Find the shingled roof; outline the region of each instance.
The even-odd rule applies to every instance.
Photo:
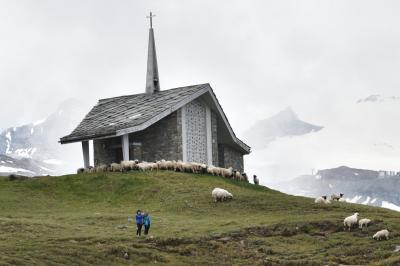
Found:
[[[152,94],[145,93],[108,98],[99,100],[96,106],[95,105],[78,126],[74,129],[72,133],[60,139],[60,143],[64,144],[86,140],[116,136],[120,136],[125,134],[143,130],[168,115],[177,110],[186,104],[208,92],[213,100],[232,137],[233,141],[241,147],[246,153],[250,153],[250,147],[236,137],[227,119],[211,87],[208,83],[160,91]]]

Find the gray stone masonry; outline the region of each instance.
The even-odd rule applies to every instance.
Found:
[[[135,147],[132,151],[132,148],[130,149],[131,159],[136,159],[151,162],[162,159],[169,160],[182,160],[182,132],[181,111],[180,109],[142,131],[130,134],[130,143],[141,143],[141,147]]]
[[[244,170],[243,155],[239,152],[227,145],[224,145],[223,149],[224,153],[224,165],[226,168],[231,167],[236,170],[238,170],[241,172],[245,171]]]
[[[218,130],[217,124],[218,119],[216,113],[215,114],[212,110],[211,115],[211,126],[212,144],[212,163],[214,166],[218,166],[219,165],[218,154]]]
[[[117,137],[113,138],[101,139],[93,140],[94,165],[97,166],[100,164],[109,164],[113,162],[120,162],[118,161],[122,156],[121,139],[120,137]],[[121,153],[121,155],[118,154]]]

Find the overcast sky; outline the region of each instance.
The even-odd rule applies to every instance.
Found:
[[[145,18],[149,11],[156,13],[154,24],[161,85],[162,89],[209,82],[223,106],[234,128],[239,134],[248,128],[255,120],[268,117],[290,105],[303,119],[316,124],[325,125],[326,121],[335,119],[335,112],[344,106],[370,94],[399,95],[400,43],[400,1],[263,1],[202,1],[65,0],[0,0],[0,128],[19,125],[45,117],[56,108],[59,103],[68,98],[79,98],[90,107],[100,98],[144,92],[149,21]]]

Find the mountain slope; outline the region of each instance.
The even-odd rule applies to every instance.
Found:
[[[382,175],[377,171],[353,168],[342,166],[341,167],[323,170],[318,171],[316,175],[304,175],[279,185],[282,190],[287,193],[313,197],[323,195],[331,195],[333,192],[338,193],[344,193],[344,197],[349,201],[354,203],[367,204],[374,206],[395,208],[400,205],[400,195],[397,193],[400,186],[400,176],[394,175]]]
[[[257,149],[261,148],[265,148],[269,143],[280,137],[296,136],[303,135],[323,129],[323,127],[310,124],[299,119],[297,115],[293,111],[290,107],[265,120],[259,121],[248,130],[244,133],[245,138],[253,148]]]
[[[0,241],[0,264],[58,264],[81,265],[88,264],[111,265],[153,264],[172,265],[328,265],[346,264],[397,265],[400,261],[400,254],[393,252],[399,241],[400,226],[398,222],[400,214],[384,209],[345,203],[337,203],[325,206],[316,206],[312,199],[291,196],[263,187],[212,176],[161,171],[157,172],[139,172],[71,175],[59,177],[45,177],[21,181],[10,181],[0,177],[0,234],[5,241]],[[149,238],[135,237],[135,225],[128,223],[128,216],[132,217],[137,209],[149,211],[153,220]],[[373,225],[362,231],[343,232],[342,219],[356,211],[373,220]],[[211,200],[211,190],[215,187],[221,187],[233,192],[233,201],[215,204]],[[382,228],[388,228],[392,233],[392,239],[379,242],[372,240],[372,234]]]
[[[57,110],[46,118],[33,123],[28,124],[3,130],[0,134],[0,154],[8,156],[18,160],[23,159],[27,161],[33,160],[31,164],[40,163],[46,166],[50,171],[43,170],[33,173],[37,175],[44,174],[64,173],[76,168],[76,155],[79,154],[78,145],[73,145],[63,146],[58,143],[58,139],[62,136],[70,132],[79,122],[87,110],[78,100],[70,99],[62,103]]]
[[[28,158],[15,159],[15,158],[0,154],[0,176],[7,176],[11,174],[23,175],[30,177],[43,175],[54,174],[56,171],[51,169],[52,165],[41,162]]]

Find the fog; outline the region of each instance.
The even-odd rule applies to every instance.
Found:
[[[14,1],[0,0],[0,129],[31,122],[45,117],[57,107],[59,103],[69,98],[78,98],[90,108],[100,98],[144,92],[149,21],[145,17],[151,11],[155,12],[154,24],[160,77],[161,89],[210,82],[238,137],[254,123],[290,106],[306,121],[325,126],[320,135],[310,135],[300,139],[278,140],[263,151],[256,151],[247,159],[249,171],[258,172],[269,176],[287,178],[315,168],[326,167],[347,163],[359,166],[379,168],[396,168],[395,160],[398,150],[387,152],[377,152],[366,147],[363,143],[390,142],[395,138],[387,135],[400,130],[393,113],[399,109],[395,102],[390,110],[381,110],[375,105],[366,115],[362,115],[366,110],[355,104],[358,99],[373,94],[396,97],[400,83],[397,72],[400,67],[400,18],[398,14],[400,2],[396,1],[173,1],[37,0],[20,0]],[[256,166],[266,162],[275,166],[278,160],[285,165],[277,170]],[[349,132],[348,140],[342,142],[345,130]],[[373,130],[386,125],[388,130]],[[369,120],[375,121],[371,129]],[[397,143],[390,143],[396,148]]]

